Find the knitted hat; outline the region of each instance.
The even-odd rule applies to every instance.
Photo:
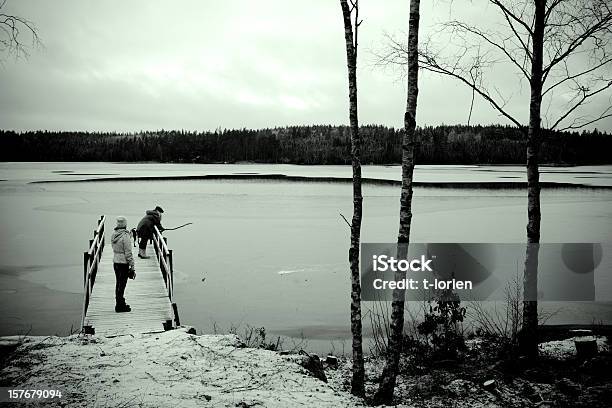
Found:
[[[126,228],[127,226],[127,221],[126,217],[122,216],[118,216],[116,219],[117,227],[120,228]]]

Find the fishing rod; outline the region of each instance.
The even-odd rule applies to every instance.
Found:
[[[131,231],[131,232],[133,239],[133,246],[136,247],[136,243],[138,238],[138,234],[136,229],[134,227]],[[173,230],[175,230],[192,224],[194,223],[191,222],[184,224],[177,227],[169,228],[165,228],[164,231]]]
[[[173,230],[174,230],[190,225],[194,223],[190,222],[185,224],[184,224],[177,227],[171,228],[164,228],[164,231]]]

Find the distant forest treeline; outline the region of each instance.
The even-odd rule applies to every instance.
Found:
[[[107,133],[39,131],[19,133],[11,131],[0,131],[0,161],[142,161],[212,163],[224,162],[231,163],[245,161],[269,163],[320,164],[350,164],[350,138],[348,126],[315,125],[253,130],[219,130],[212,132],[171,131],[166,130],[131,133]],[[497,125],[485,126],[443,125],[417,128],[417,164],[516,164],[525,162],[526,138],[516,127]],[[556,132],[544,131],[540,159],[542,163],[567,164],[607,164],[612,162],[612,137],[596,130],[592,132]],[[401,162],[401,130],[369,124],[360,128],[363,139],[362,160],[363,164],[387,164]]]

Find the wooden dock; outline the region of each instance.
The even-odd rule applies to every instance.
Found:
[[[141,259],[137,257],[137,248],[134,248],[136,279],[128,279],[125,295],[126,302],[131,306],[131,312],[115,313],[115,276],[113,266],[113,252],[110,243],[105,245],[104,217],[101,217],[94,235],[94,239],[90,241],[90,249],[84,255],[84,298],[82,324],[82,331],[86,333],[109,337],[128,334],[160,332],[174,328],[179,324],[177,307],[172,302],[173,289],[172,251],[167,248],[166,241],[157,230],[154,238],[147,248],[149,259]]]

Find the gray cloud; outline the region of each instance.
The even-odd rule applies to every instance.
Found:
[[[36,22],[45,47],[32,51],[28,60],[5,59],[0,71],[0,127],[7,129],[58,129],[130,131],[161,128],[210,129],[321,123],[343,124],[348,122],[346,64],[340,7],[335,0],[316,0],[305,2],[276,0],[184,1],[173,3],[154,1],[60,1],[9,0],[7,10]],[[398,0],[381,1],[363,0],[361,14],[365,20],[360,31],[359,93],[361,122],[401,126],[405,99],[405,84],[394,73],[372,68],[370,50],[380,46],[383,33],[406,29],[409,2]],[[425,73],[420,77],[419,124],[464,123],[467,119],[471,92],[452,80]],[[511,70],[499,66],[490,78],[500,90],[512,95],[507,108],[526,122],[528,91],[518,89]],[[440,2],[422,5],[422,37],[431,32],[432,25],[449,17],[449,6]],[[472,123],[508,123],[482,101],[477,101]],[[588,109],[601,109],[609,100],[609,94],[589,105]],[[596,124],[599,129],[612,130],[612,119]],[[473,7],[462,9],[467,17],[480,17]]]

